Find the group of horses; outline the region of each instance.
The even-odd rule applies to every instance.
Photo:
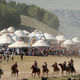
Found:
[[[52,68],[53,66],[53,74],[54,76],[55,71],[58,75],[60,71],[61,70],[62,74],[63,74],[65,70],[66,74],[70,74],[71,72],[71,74],[76,73],[76,71],[74,67],[75,66],[71,66],[67,65],[69,66],[64,66],[63,63],[61,63],[55,66],[55,64],[51,65]],[[40,68],[35,69],[37,68],[33,65],[31,67],[32,71],[31,75],[35,77],[37,74],[40,78],[41,69],[40,71]],[[44,77],[46,73],[47,77],[48,76],[49,70],[47,67],[46,70],[43,66],[42,71]],[[14,70],[16,69],[12,69],[11,73],[11,77],[12,75],[16,75],[16,73],[18,78],[18,74],[19,70],[18,69]],[[3,74],[3,70],[0,69],[0,79],[2,74]],[[60,70],[59,65],[61,68]]]
[[[75,69],[74,66],[69,66],[69,65],[68,66],[64,66],[63,63],[58,64],[56,67],[55,64],[51,65],[51,67],[53,67],[53,75],[54,75],[54,73],[56,73],[59,74],[60,70],[61,70],[62,76],[64,74],[64,72],[66,72],[66,74],[73,74],[73,73],[76,73],[76,70]],[[32,69],[32,76],[34,76],[35,77],[37,75],[40,77],[40,73],[41,73],[41,71],[40,68],[38,68],[36,69],[33,64],[31,68]],[[45,74],[48,76],[49,70],[48,68],[45,69],[44,67],[42,68],[43,77]],[[59,68],[60,65],[60,68]],[[60,69],[61,68],[61,69]]]

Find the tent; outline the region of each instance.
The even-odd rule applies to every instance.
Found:
[[[15,33],[18,37],[27,37],[25,33],[21,30],[16,30]]]
[[[13,27],[9,27],[7,30],[10,32],[15,32],[15,28]]]
[[[27,35],[31,33],[30,32],[25,30],[22,31]]]
[[[32,45],[32,47],[49,47],[50,46],[48,42],[45,40],[38,40],[37,42]]]
[[[14,43],[8,46],[9,47],[19,48],[26,47],[30,47],[23,41],[19,41],[21,40],[17,41]]]
[[[75,44],[72,40],[68,39],[63,42],[63,47],[70,47],[75,46]]]
[[[44,33],[45,39],[49,41],[51,45],[52,44],[58,44],[57,40],[53,35],[48,33]]]
[[[3,34],[0,38],[0,44],[10,44],[15,42],[9,34]]]
[[[1,32],[1,34],[9,33],[7,29],[3,29]]]

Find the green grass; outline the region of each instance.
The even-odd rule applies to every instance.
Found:
[[[46,24],[43,23],[35,19],[31,18],[30,17],[21,15],[21,25],[28,26],[29,26],[38,30],[42,31],[43,32],[47,32],[53,34],[55,36],[61,34],[63,34],[58,31],[52,28]]]

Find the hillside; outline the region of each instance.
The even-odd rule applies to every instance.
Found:
[[[47,32],[52,34],[56,36],[57,35],[61,34],[59,31],[55,30],[49,26],[35,19],[31,18],[30,17],[21,15],[21,25],[27,26],[31,26],[29,27],[34,28],[43,32]]]
[[[53,13],[57,15],[59,19],[60,24],[59,28],[60,32],[64,33],[66,35],[74,37],[75,36],[80,36],[80,10],[68,9],[55,9],[51,11]]]

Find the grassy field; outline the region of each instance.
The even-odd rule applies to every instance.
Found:
[[[21,18],[21,25],[28,26],[29,26],[38,30],[42,31],[43,32],[47,32],[53,34],[55,36],[61,34],[63,34],[58,31],[52,28],[46,24],[43,23],[35,19],[25,16],[22,15]]]
[[[79,72],[80,74],[80,58],[76,57],[73,57],[74,61],[74,65],[77,72],[75,75],[75,76],[66,75],[65,72],[63,76],[62,76],[60,71],[59,75],[55,75],[54,73],[54,77],[52,73],[53,73],[53,68],[52,70],[51,66],[55,61],[59,63],[66,61],[68,61],[72,58],[68,57],[66,57],[62,56],[64,57],[53,56],[43,57],[29,56],[24,56],[24,60],[22,61],[20,60],[20,56],[15,56],[15,60],[13,61],[12,62],[11,57],[9,61],[10,62],[2,61],[2,63],[0,63],[0,67],[4,70],[4,75],[2,76],[2,80],[27,80],[25,79],[32,80],[41,80],[41,78],[36,77],[38,78],[33,78],[31,75],[31,69],[30,68],[32,64],[33,64],[36,59],[38,63],[40,69],[42,69],[42,66],[45,61],[47,62],[49,70],[50,70],[49,75],[49,76],[48,80],[58,80],[67,79],[68,77],[75,78],[76,78],[76,79],[80,77]],[[17,61],[18,63],[19,75],[18,79],[17,77],[11,77],[11,65]],[[42,72],[41,75],[42,77]]]

